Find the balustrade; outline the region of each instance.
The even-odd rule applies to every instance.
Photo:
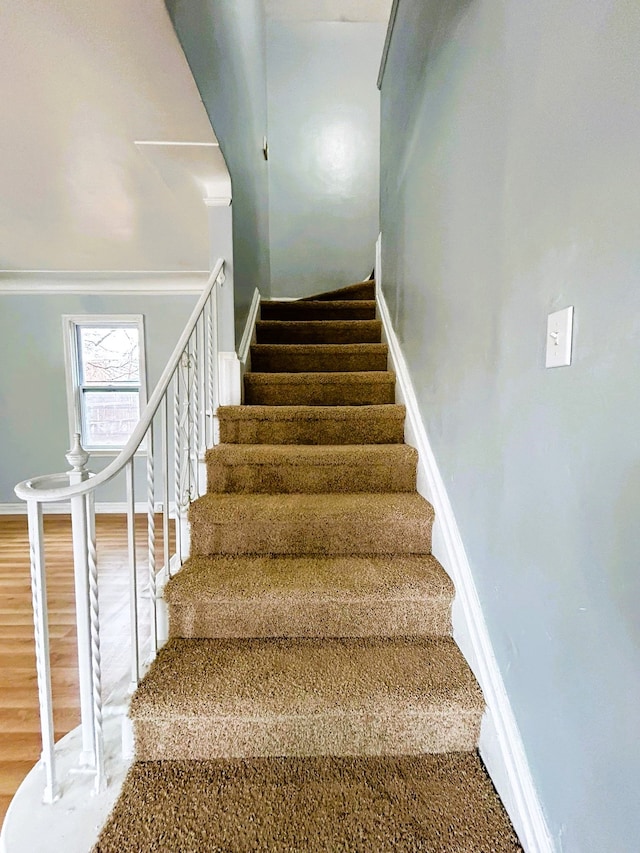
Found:
[[[72,469],[66,474],[44,475],[18,483],[14,492],[27,503],[37,675],[45,785],[42,798],[49,804],[60,796],[61,787],[56,767],[43,526],[43,507],[47,504],[64,502],[69,505],[72,521],[82,745],[77,764],[83,772],[94,773],[96,792],[106,785],[103,729],[102,662],[95,508],[96,489],[120,475],[124,479],[129,569],[130,650],[130,692],[134,689],[167,636],[167,618],[161,600],[163,585],[179,569],[188,554],[189,540],[187,512],[190,501],[202,494],[206,487],[203,457],[206,448],[216,441],[215,415],[220,395],[217,361],[218,345],[218,290],[224,281],[224,262],[219,260],[129,441],[116,459],[97,475],[88,471],[89,454],[82,448],[79,433],[66,457]],[[136,558],[136,482],[134,462],[140,448],[146,452],[147,577],[146,590],[141,587]],[[156,514],[158,497],[161,508],[164,563],[158,572]],[[171,516],[175,524],[176,552],[169,554]],[[148,615],[143,614],[143,594],[148,595]]]

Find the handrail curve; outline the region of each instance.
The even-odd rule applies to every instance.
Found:
[[[224,280],[224,259],[220,258],[216,263],[201,295],[193,310],[166,366],[139,420],[128,441],[118,455],[106,468],[79,484],[56,488],[38,488],[38,484],[66,475],[54,474],[31,477],[17,484],[14,489],[15,494],[23,500],[44,503],[66,500],[87,493],[108,482],[121,472],[132,459],[146,435],[158,410],[182,356],[211,292],[219,279]]]

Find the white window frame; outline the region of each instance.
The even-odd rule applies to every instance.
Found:
[[[78,345],[78,328],[84,326],[93,328],[98,327],[112,328],[116,327],[135,326],[138,332],[140,371],[139,399],[140,415],[144,411],[147,401],[147,380],[144,327],[144,314],[89,314],[77,315],[62,315],[64,344],[67,403],[71,448],[75,433],[80,433],[82,445],[94,456],[117,456],[123,448],[119,447],[103,448],[86,446],[82,418],[81,400],[80,363]],[[146,439],[137,451],[138,454],[145,454]]]

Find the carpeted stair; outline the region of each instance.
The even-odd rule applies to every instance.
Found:
[[[165,589],[170,615],[170,637],[132,699],[130,711],[136,737],[136,758],[120,798],[95,847],[96,853],[241,851],[466,852],[521,850],[514,832],[476,752],[483,709],[482,691],[450,635],[451,581],[431,554],[432,507],[416,492],[417,452],[403,443],[404,408],[394,403],[394,384],[375,311],[375,283],[365,282],[295,302],[263,302],[244,384],[245,405],[219,409],[221,444],[207,452],[208,493],[190,506],[192,556]]]

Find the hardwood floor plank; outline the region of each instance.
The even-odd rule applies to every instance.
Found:
[[[18,785],[39,759],[41,744],[33,630],[28,537],[26,516],[0,516],[0,824]],[[54,724],[57,740],[79,724],[79,706],[72,541],[70,518],[52,515],[44,517],[45,553],[47,576]],[[124,516],[98,515],[96,520],[103,669],[103,698],[108,697],[117,681],[129,671],[129,588],[126,520]],[[142,634],[149,623],[147,561],[147,520],[140,514],[136,519],[136,546]],[[161,519],[157,516],[157,567],[163,566]],[[172,528],[171,547],[175,540]]]

